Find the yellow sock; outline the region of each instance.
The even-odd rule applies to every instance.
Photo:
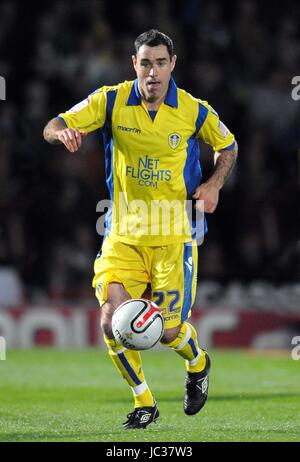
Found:
[[[195,329],[192,325],[185,321],[182,325],[179,333],[175,340],[170,343],[164,345],[171,348],[178,354],[186,360],[186,368],[188,372],[200,372],[205,368],[206,362],[204,351],[198,347],[197,333]]]
[[[117,369],[129,385],[133,393],[134,399],[134,407],[154,406],[154,399],[145,379],[142,369],[141,357],[139,352],[134,350],[130,350],[120,345],[113,339],[112,340],[104,336],[105,342],[109,350],[109,355],[111,358]]]
[[[132,392],[133,390],[134,400],[134,407],[136,408],[148,406],[153,406],[154,404],[154,400],[151,392],[148,386],[144,393],[137,395],[135,395],[135,392],[133,388]]]

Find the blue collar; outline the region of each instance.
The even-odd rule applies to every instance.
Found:
[[[178,108],[178,102],[177,87],[175,82],[173,78],[171,77],[169,84],[168,92],[164,101],[164,103],[172,107],[177,108]],[[136,78],[133,83],[132,87],[127,103],[127,105],[131,106],[140,105],[142,101],[142,98],[138,88],[138,81]]]

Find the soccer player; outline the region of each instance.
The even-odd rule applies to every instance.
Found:
[[[111,359],[132,390],[134,398],[134,409],[123,424],[125,428],[144,428],[159,417],[157,404],[145,379],[139,352],[127,349],[116,342],[112,333],[111,322],[114,310],[127,299],[146,297],[147,289],[151,286],[151,297],[161,308],[166,323],[161,343],[172,349],[186,361],[186,374],[184,404],[184,412],[188,415],[196,414],[204,405],[207,400],[210,359],[206,351],[199,347],[195,328],[188,320],[195,297],[197,272],[197,243],[191,228],[181,227],[179,233],[165,232],[166,208],[155,214],[150,206],[160,203],[172,205],[174,200],[182,204],[192,199],[198,204],[204,200],[204,212],[213,213],[217,207],[220,190],[233,167],[237,156],[237,144],[232,133],[220,120],[216,111],[205,101],[196,98],[177,86],[171,75],[176,63],[172,40],[165,34],[153,29],[140,35],[135,42],[135,54],[131,57],[137,78],[133,81],[125,81],[115,86],[102,86],[68,111],[51,120],[44,129],[44,137],[50,144],[63,143],[69,152],[74,153],[81,147],[83,139],[88,133],[101,128],[104,142],[106,166],[106,181],[110,194],[112,205],[106,215],[106,231],[101,250],[95,260],[93,285],[101,307],[101,326]],[[201,185],[198,138],[202,139],[211,146],[216,154],[214,171],[207,181]],[[178,222],[177,217],[172,212],[168,218],[172,226]]]

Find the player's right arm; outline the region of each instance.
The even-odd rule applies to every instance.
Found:
[[[52,144],[56,144],[63,143],[70,153],[74,153],[79,149],[82,143],[82,138],[89,133],[100,128],[104,125],[106,118],[106,102],[107,104],[106,91],[107,87],[102,87],[91,94],[86,98],[65,112],[61,113],[57,117],[50,120],[44,129],[43,135],[46,141]]]
[[[52,118],[48,123],[44,129],[43,135],[45,140],[51,144],[58,144],[63,143],[69,152],[75,152],[81,147],[82,143],[82,138],[88,134],[85,132],[83,132],[76,128],[70,128],[66,127],[64,123],[58,118]]]

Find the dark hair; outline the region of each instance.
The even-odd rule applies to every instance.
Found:
[[[160,45],[165,45],[167,48],[170,58],[171,59],[174,54],[173,46],[173,42],[172,39],[165,34],[155,29],[151,29],[143,33],[138,36],[134,43],[136,52],[136,54],[142,45],[147,45],[151,47],[154,47]]]

